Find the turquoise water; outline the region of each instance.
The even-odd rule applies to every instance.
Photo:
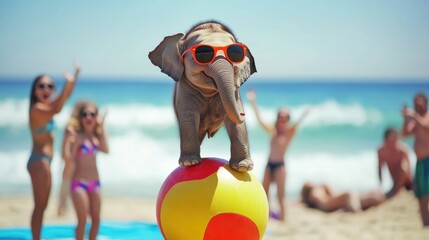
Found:
[[[377,179],[376,162],[376,150],[381,142],[384,129],[388,126],[400,127],[402,123],[401,108],[404,103],[412,107],[412,99],[416,92],[422,91],[429,95],[429,82],[417,83],[404,81],[400,83],[370,83],[363,81],[350,83],[330,82],[254,82],[250,80],[241,87],[242,98],[250,87],[255,90],[263,117],[268,123],[273,123],[278,107],[285,106],[291,110],[292,121],[298,118],[306,108],[311,107],[311,112],[301,126],[286,155],[288,176],[287,185],[287,195],[296,196],[304,181],[328,182],[338,189],[364,191],[379,187]],[[165,177],[176,167],[179,154],[179,140],[178,129],[172,106],[173,81],[157,81],[149,79],[143,82],[117,78],[106,81],[102,79],[82,79],[61,113],[54,118],[60,127],[56,132],[54,160],[52,166],[54,181],[54,191],[58,188],[61,172],[60,146],[63,128],[74,102],[81,98],[93,100],[99,104],[101,111],[108,111],[106,122],[111,148],[110,155],[98,154],[98,165],[103,183],[104,195],[122,195],[155,197]],[[31,195],[29,176],[25,168],[31,147],[30,135],[28,127],[28,100],[30,81],[19,79],[0,79],[0,185],[0,195]],[[248,102],[244,100],[252,157],[255,162],[254,174],[261,178],[268,154],[269,138],[257,124]],[[212,139],[205,139],[202,148],[201,155],[229,159],[229,140],[226,133],[223,129]],[[387,189],[390,183],[388,177],[381,187]],[[57,83],[60,89],[62,80],[58,78]],[[407,139],[406,143],[411,147],[412,141]],[[411,159],[413,163],[416,157],[412,154]]]

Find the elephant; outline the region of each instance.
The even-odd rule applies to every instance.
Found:
[[[256,70],[255,61],[249,49],[243,44],[239,43],[231,30],[222,23],[215,21],[205,21],[195,25],[187,32],[165,37],[157,47],[148,54],[150,61],[176,82],[174,88],[174,110],[179,124],[180,138],[180,153],[179,164],[183,166],[192,166],[201,163],[200,147],[206,135],[210,138],[225,124],[230,141],[230,155],[229,166],[236,171],[245,172],[253,169],[253,162],[250,155],[247,130],[244,120],[243,104],[240,95],[239,88]]]

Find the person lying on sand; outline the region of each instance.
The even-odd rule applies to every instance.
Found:
[[[348,212],[357,212],[368,209],[373,206],[376,206],[385,201],[385,197],[383,193],[378,191],[370,192],[359,196],[359,195],[350,192],[340,193],[339,194],[334,192],[331,187],[325,184],[317,185],[310,182],[306,182],[303,186],[301,193],[302,202],[306,204],[308,207],[318,209],[325,212],[333,212],[338,210],[342,210]]]

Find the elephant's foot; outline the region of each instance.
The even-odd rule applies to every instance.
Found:
[[[201,163],[201,157],[197,154],[181,154],[180,158],[179,159],[179,165],[184,166],[192,166],[197,165]]]
[[[235,170],[241,172],[251,171],[252,170],[254,165],[253,161],[249,158],[242,160],[232,160],[232,158],[229,162],[230,167]]]

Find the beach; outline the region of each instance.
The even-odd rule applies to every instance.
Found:
[[[264,227],[258,221],[269,219],[262,240],[316,239],[429,240],[429,208],[421,207],[413,192],[400,189],[404,184],[413,189],[423,202],[429,191],[428,181],[429,169],[426,159],[429,155],[428,111],[429,81],[429,1],[221,1],[106,1],[0,1],[0,213],[0,240],[54,239],[59,240],[82,239],[163,240],[163,230],[169,240],[196,240],[189,236],[176,239],[176,229],[200,238],[210,217],[210,223],[205,236],[221,240],[248,240]],[[251,171],[251,176],[233,172],[234,179],[223,175],[227,171],[211,172],[215,165],[191,173],[175,171],[180,165],[195,165],[208,157],[230,161],[230,167],[239,171]],[[59,195],[69,190],[75,199],[76,211],[70,199],[66,213],[58,217]],[[164,210],[158,216],[167,227],[158,227],[156,209],[158,194]],[[357,210],[384,200],[383,194],[391,199],[364,211]],[[211,216],[205,218],[190,214],[191,210]],[[307,206],[315,206],[326,211],[342,209],[328,214]],[[98,203],[101,198],[101,217]]]
[[[404,83],[346,83],[330,82],[298,83],[278,82],[245,84],[241,91],[243,95],[250,87],[257,92],[261,112],[266,122],[274,122],[278,108],[284,105],[290,109],[293,123],[310,105],[312,110],[300,127],[285,157],[287,170],[286,193],[288,202],[287,221],[283,224],[270,219],[264,239],[408,239],[429,239],[429,230],[422,228],[417,201],[411,192],[404,192],[388,202],[364,212],[355,214],[340,212],[329,214],[307,208],[296,201],[303,183],[307,181],[331,185],[337,192],[355,192],[362,193],[379,189],[385,192],[390,189],[392,182],[386,167],[382,172],[383,181],[380,185],[378,178],[376,150],[381,143],[384,129],[389,125],[400,129],[402,122],[400,108],[405,101],[410,105],[414,94],[422,89],[429,89],[429,83]],[[57,200],[63,167],[60,151],[64,128],[74,103],[81,98],[93,100],[99,104],[101,112],[107,111],[106,128],[109,136],[110,154],[99,154],[96,159],[103,188],[102,221],[108,221],[156,223],[155,213],[156,197],[160,187],[166,178],[177,166],[180,147],[178,128],[171,101],[173,84],[169,82],[136,82],[117,79],[105,85],[103,79],[86,79],[79,83],[75,93],[59,115],[55,117],[58,127],[55,133],[54,158],[51,165],[52,179],[51,198],[45,216],[44,226],[63,224],[73,227],[76,223],[73,209],[64,217],[56,217]],[[0,135],[8,137],[0,140],[0,228],[24,227],[28,230],[33,203],[30,180],[26,167],[31,148],[31,139],[28,129],[28,82],[10,79],[1,82],[0,95],[0,112],[4,113],[0,118]],[[269,151],[269,137],[259,126],[248,102],[244,100],[251,155],[255,163],[252,173],[261,181]],[[201,157],[216,157],[226,159],[230,158],[229,139],[223,127],[215,137],[204,140],[201,149]],[[409,148],[411,166],[414,172],[416,158],[412,150],[413,139],[407,139],[403,142]],[[275,191],[271,191],[271,199],[275,201]]]
[[[404,191],[394,198],[381,205],[359,213],[347,213],[343,212],[325,213],[306,207],[298,202],[288,204],[287,220],[283,222],[269,220],[266,232],[263,239],[268,240],[301,239],[375,239],[395,239],[420,240],[429,238],[429,228],[424,229],[421,224],[418,208],[418,204],[412,193]],[[128,222],[141,221],[151,223],[156,223],[155,211],[156,200],[144,198],[103,198],[102,217],[103,221],[108,220]],[[8,197],[2,196],[0,200],[0,228],[15,227],[28,227],[33,202],[30,197]],[[60,217],[56,216],[56,199],[52,198],[45,214],[45,225],[67,224],[72,225],[76,224],[73,208],[69,210],[65,216]]]
[[[407,82],[390,84],[361,82],[356,83],[320,82],[307,83],[275,82],[254,83],[250,81],[240,88],[243,96],[250,87],[256,91],[258,104],[264,120],[268,123],[274,123],[278,108],[284,106],[290,109],[292,122],[296,121],[308,107],[312,109],[301,125],[285,156],[288,173],[286,191],[287,198],[296,198],[304,182],[309,181],[328,184],[339,191],[367,192],[379,187],[376,150],[381,143],[384,130],[388,126],[400,128],[402,123],[401,108],[404,102],[411,106],[414,94],[422,89],[429,89],[429,84]],[[110,144],[110,154],[98,154],[97,163],[105,196],[120,197],[125,196],[154,198],[167,175],[177,167],[177,160],[180,155],[180,145],[178,127],[172,104],[173,82],[149,80],[144,82],[132,81],[128,79],[83,79],[59,115],[54,118],[58,127],[55,131],[54,156],[51,166],[53,181],[52,193],[58,190],[62,174],[61,145],[65,126],[69,118],[74,103],[80,99],[91,99],[100,106],[100,112],[108,112],[105,122]],[[31,138],[28,126],[28,91],[30,83],[11,78],[0,81],[0,133],[0,145],[0,196],[15,196],[31,194],[31,186],[26,166],[31,149]],[[247,99],[243,99],[251,154],[255,164],[253,172],[261,181],[269,151],[269,136],[259,125]],[[224,127],[213,138],[205,139],[201,147],[201,156],[229,159],[230,153],[228,135]],[[381,190],[388,191],[392,184],[385,168]],[[415,165],[415,157],[412,149],[413,139],[406,139],[405,144],[409,147],[411,166]],[[137,192],[134,187],[137,183],[140,187]]]
[[[411,192],[404,191],[392,199],[378,206],[359,213],[348,213],[342,212],[326,213],[305,207],[300,203],[292,204],[288,209],[287,222],[281,224],[273,221],[268,222],[267,235],[264,239],[276,240],[287,239],[382,239],[395,239],[420,240],[429,238],[429,228],[424,229],[421,222],[418,207],[418,203]]]

